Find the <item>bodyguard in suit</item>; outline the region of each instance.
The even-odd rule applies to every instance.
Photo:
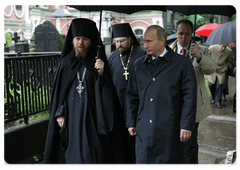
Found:
[[[208,94],[205,85],[205,80],[204,75],[209,75],[213,73],[216,69],[216,64],[210,55],[210,53],[207,47],[201,46],[195,43],[191,43],[192,41],[193,25],[191,21],[187,20],[181,20],[176,23],[176,32],[177,40],[173,42],[173,43],[169,45],[176,53],[183,55],[189,59],[192,63],[195,72],[197,83],[197,106],[196,113],[195,130],[193,131],[191,139],[184,143],[185,150],[184,157],[184,163],[198,164],[198,146],[197,139],[199,122],[211,114],[211,113],[208,101]],[[183,54],[183,48],[186,52]]]

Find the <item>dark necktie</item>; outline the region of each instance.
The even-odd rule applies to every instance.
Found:
[[[186,53],[186,49],[182,48],[181,51],[181,52],[184,57]]]

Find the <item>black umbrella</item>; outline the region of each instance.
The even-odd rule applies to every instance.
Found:
[[[131,14],[139,11],[148,10],[153,10],[166,11],[166,6],[160,5],[124,5],[99,5],[95,6],[91,5],[67,5],[71,7],[72,7],[81,11],[100,11],[100,16],[99,29],[99,33],[101,32],[101,28],[102,14],[102,10],[104,10],[116,12],[128,14]],[[101,36],[100,34],[98,49],[100,49],[100,40]],[[99,51],[97,55],[99,56]]]
[[[207,45],[218,44],[224,44],[234,42],[236,42],[236,21],[232,21],[223,24],[212,31],[208,38],[206,42]]]
[[[68,5],[70,6],[77,9],[81,11],[100,11],[104,10],[116,12],[128,14],[130,14],[144,10],[155,10],[166,11],[166,6],[162,5]]]
[[[177,39],[176,34],[176,33],[172,34],[167,37],[167,44],[169,44]],[[196,34],[195,35],[195,39],[196,41],[200,41],[202,38],[202,37]],[[194,33],[193,32],[192,37],[194,37]]]
[[[195,14],[194,30],[194,34],[195,36],[196,24],[196,14],[210,14],[223,15],[231,17],[232,15],[236,14],[236,10],[234,6],[226,5],[191,5],[187,6],[183,5],[173,6],[169,5],[171,6],[167,6],[167,10],[171,10],[177,12],[187,15],[190,15]],[[194,38],[193,40],[195,40]]]

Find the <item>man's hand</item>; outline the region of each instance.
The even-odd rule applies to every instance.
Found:
[[[185,142],[191,138],[191,131],[183,129],[181,129],[180,132],[180,140],[181,142]]]
[[[57,119],[58,124],[61,128],[63,126],[64,122],[64,117],[62,116],[58,116]]]
[[[193,54],[198,60],[200,57],[199,46],[197,44],[193,43],[192,43],[190,47],[190,52],[191,56]]]
[[[102,75],[103,75],[104,69],[104,62],[100,59],[98,59],[96,58],[95,68],[97,69],[99,74]]]
[[[136,134],[136,127],[129,127],[128,129],[129,133],[131,136],[135,136]]]

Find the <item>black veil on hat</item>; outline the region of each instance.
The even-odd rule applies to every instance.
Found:
[[[116,24],[112,25],[112,40],[113,38],[122,37],[128,37],[128,36],[132,37],[133,41],[133,45],[141,46],[140,45],[138,41],[137,42],[136,36],[135,36],[129,23],[123,23],[119,24]]]

